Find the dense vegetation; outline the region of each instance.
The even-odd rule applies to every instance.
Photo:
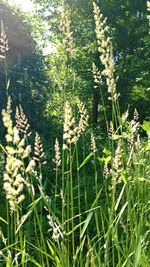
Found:
[[[63,1],[51,0],[33,0],[38,11],[25,22],[22,14],[16,13],[29,30],[30,42],[34,37],[38,43],[33,43],[31,54],[16,63],[8,61],[9,41],[3,23],[1,23],[0,50],[1,67],[1,93],[0,166],[1,190],[0,195],[2,200],[0,206],[0,266],[13,267],[49,267],[53,266],[62,267],[132,267],[150,267],[150,168],[149,164],[150,156],[150,131],[149,112],[150,90],[149,74],[150,38],[149,33],[150,13],[150,1],[132,1],[103,0],[98,3],[88,0],[67,0]],[[40,48],[49,42],[53,43],[50,53],[43,55]]]

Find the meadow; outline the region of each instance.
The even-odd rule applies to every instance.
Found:
[[[12,107],[13,100],[9,94],[9,77],[6,77],[7,106],[2,110],[2,119],[5,130],[5,144],[0,145],[1,152],[0,157],[1,196],[0,211],[0,267],[30,267],[34,266],[43,267],[130,267],[150,267],[150,261],[150,159],[150,122],[146,120],[140,123],[138,111],[135,109],[131,117],[128,110],[122,113],[120,109],[120,96],[117,90],[117,79],[115,75],[115,63],[113,55],[113,43],[110,37],[107,23],[98,6],[94,4],[95,29],[102,70],[101,72],[94,63],[92,69],[96,89],[105,79],[111,111],[111,116],[110,120],[104,107],[102,116],[105,122],[105,131],[102,137],[96,134],[90,125],[88,111],[85,103],[75,96],[73,103],[64,95],[63,126],[63,131],[61,139],[55,133],[56,138],[53,146],[54,156],[48,155],[53,164],[52,189],[48,181],[49,177],[46,177],[46,169],[49,164],[40,135],[36,131],[35,135],[31,133],[32,129],[21,105],[17,106],[15,111]],[[7,52],[6,39],[3,47]],[[103,91],[100,96],[103,100]]]

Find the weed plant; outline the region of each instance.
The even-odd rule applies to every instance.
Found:
[[[121,115],[119,107],[119,96],[116,89],[115,66],[113,56],[113,49],[111,40],[108,36],[108,29],[106,22],[96,4],[94,4],[94,14],[96,26],[96,32],[101,62],[104,68],[101,74],[95,65],[93,69],[95,83],[99,86],[105,78],[108,89],[109,98],[112,110],[112,118],[109,123],[105,111],[104,115],[107,130],[104,144],[99,147],[96,136],[88,126],[88,115],[84,104],[77,98],[75,109],[65,98],[63,142],[56,139],[54,146],[55,156],[54,160],[55,174],[53,178],[54,190],[49,190],[45,183],[45,177],[41,176],[46,165],[45,155],[40,137],[36,132],[34,148],[29,144],[30,126],[21,106],[16,108],[15,123],[12,117],[11,100],[9,96],[7,106],[2,112],[3,123],[6,129],[6,146],[1,145],[0,168],[0,173],[2,188],[1,196],[0,233],[0,267],[30,267],[34,266],[43,267],[125,267],[150,267],[150,178],[150,168],[149,164],[150,156],[150,122],[144,122],[142,127],[138,121],[138,113],[135,109],[132,120],[128,121],[128,111]],[[139,135],[141,127],[147,132],[147,138],[143,139]],[[86,132],[91,132],[91,137],[85,142]],[[73,44],[71,39],[67,45]]]

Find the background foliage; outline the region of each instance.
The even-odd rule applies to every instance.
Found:
[[[150,203],[149,199],[150,185],[150,168],[149,164],[150,154],[149,90],[149,40],[146,1],[113,1],[102,0],[99,4],[94,4],[89,0],[61,1],[55,0],[34,0],[37,12],[27,18],[17,9],[13,15],[12,8],[2,1],[0,3],[14,23],[16,18],[20,27],[18,36],[26,35],[25,50],[29,44],[30,53],[21,53],[12,60],[8,60],[8,54],[16,48],[12,41],[12,48],[8,51],[7,42],[7,34],[9,39],[9,32],[6,26],[6,34],[1,23],[0,49],[1,65],[0,75],[2,80],[0,93],[1,99],[0,106],[2,117],[0,152],[0,177],[2,181],[0,196],[4,201],[0,203],[0,264],[5,267],[33,266],[44,267],[56,266],[61,267],[118,267],[122,266],[145,267],[150,266]],[[47,44],[52,47],[48,53]]]

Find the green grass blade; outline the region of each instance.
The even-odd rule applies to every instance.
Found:
[[[52,256],[52,257],[56,263],[57,265],[57,267],[61,267],[60,261],[53,248],[48,240],[47,239],[47,243]]]
[[[82,239],[85,232],[90,222],[93,215],[93,212],[90,212],[87,217],[85,221],[84,225],[81,231],[80,238],[81,239]]]
[[[91,152],[84,160],[81,164],[78,169],[79,170],[87,163],[94,154],[94,152]]]
[[[1,217],[0,216],[0,221],[1,221],[8,225],[8,222],[4,219]]]
[[[22,216],[21,220],[15,233],[16,235],[20,229],[29,216],[32,212],[31,208],[27,213],[27,214]]]

